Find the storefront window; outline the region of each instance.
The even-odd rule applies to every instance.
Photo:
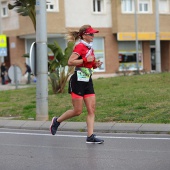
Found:
[[[143,60],[142,48],[142,44],[143,43],[139,42],[138,55],[138,62],[137,64],[136,50],[136,46],[135,42],[121,42],[117,43],[119,44],[119,57],[118,55],[119,61],[119,71],[126,71],[124,70],[128,71],[129,69],[129,71],[138,70],[136,69],[142,70],[143,68],[143,64],[142,60]]]

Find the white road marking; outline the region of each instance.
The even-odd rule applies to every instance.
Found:
[[[166,137],[167,138],[163,137],[158,138],[160,137],[125,137],[109,136],[98,136],[99,138],[112,139],[128,139],[143,140],[170,140],[170,138]],[[15,132],[0,132],[0,134],[4,134],[19,135],[24,135],[39,136],[47,136],[54,137],[54,136],[50,134],[35,133],[31,133]],[[61,137],[65,137],[78,138],[83,138],[87,136],[79,135],[68,135],[56,134],[55,136]]]

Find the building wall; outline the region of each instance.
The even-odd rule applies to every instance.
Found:
[[[112,11],[111,9],[112,13],[111,11],[112,19],[112,29],[113,33],[117,33],[118,31],[118,12],[117,12],[119,9],[119,1],[115,0],[116,1],[112,1],[111,3],[111,7]]]
[[[106,35],[105,47],[106,55],[106,72],[109,73],[113,73],[118,72],[119,67],[118,54],[118,46],[116,38],[116,35],[110,34],[109,33],[107,34]],[[111,32],[111,29],[110,30]]]
[[[116,62],[113,60],[116,60],[118,55],[116,44],[114,38],[112,34],[112,24],[111,5],[111,0],[106,0],[104,5],[105,5],[104,13],[100,14],[94,14],[92,11],[92,2],[94,1],[88,0],[79,0],[79,5],[78,5],[76,0],[65,0],[65,23],[67,30],[79,30],[79,29],[82,25],[89,24],[94,28],[100,31],[99,32],[99,33],[94,36],[97,37],[102,37],[104,38],[105,48],[105,65],[106,73],[113,73],[117,68]]]
[[[25,68],[24,64],[25,62],[25,58],[21,56],[23,56],[24,53],[25,55],[25,43],[24,41],[26,40],[20,39],[18,38],[14,36],[15,37],[9,37],[9,52],[11,65],[15,65],[14,64],[20,67],[23,73],[25,72]]]
[[[1,27],[2,25],[2,31],[8,31],[13,30],[11,31],[19,29],[19,18],[17,13],[15,12],[17,11],[11,10],[10,10],[8,11],[9,15],[8,17],[4,17],[2,20],[3,25],[2,23]]]
[[[28,16],[24,16],[24,17],[20,15],[15,11],[13,10],[9,10],[9,17],[3,19],[3,25],[5,25],[3,29],[3,32],[9,36],[19,36],[26,35],[35,34],[35,30],[33,24],[31,20]],[[52,34],[55,33],[66,33],[65,20],[65,11],[64,2],[63,0],[59,0],[59,11],[53,12],[47,12],[47,32]]]
[[[81,27],[82,25],[89,24],[93,26],[94,27],[103,28],[107,28],[112,27],[112,23],[111,8],[111,0],[105,0],[105,9],[103,14],[94,14],[92,11],[92,5],[93,1],[91,0],[64,0],[65,4],[65,15],[66,27]]]
[[[64,1],[65,0],[59,0],[59,12],[47,12],[47,32],[50,33],[54,34],[55,33],[66,33],[66,28],[65,19],[66,21],[65,10],[66,10],[64,4],[65,6]]]
[[[130,14],[131,13],[126,13],[126,14],[121,12],[121,0],[115,0],[113,1],[112,2],[112,13],[113,29],[113,33],[124,32],[135,32],[135,15],[134,13]],[[155,24],[156,20],[155,11],[155,1],[156,0],[152,1],[152,12],[148,14],[142,14],[138,13],[137,15],[138,25],[138,31],[141,32],[155,32]],[[169,20],[170,19],[170,15],[164,14],[160,14],[160,31],[165,32],[169,32],[170,23]]]
[[[35,34],[35,30],[33,24],[31,20],[28,16],[24,17],[23,16],[19,16],[19,25],[20,23],[19,28],[17,31],[17,34],[18,36],[31,34]]]
[[[53,36],[53,38],[59,36],[64,39],[65,33],[69,30],[78,30],[81,26],[85,24],[89,24],[100,31],[100,32],[94,36],[104,37],[105,53],[105,73],[112,73],[117,72],[119,67],[118,52],[118,44],[117,33],[122,32],[135,32],[135,18],[134,14],[122,14],[121,9],[121,0],[105,0],[104,8],[104,12],[101,14],[97,14],[93,12],[92,5],[93,1],[89,0],[59,0],[59,11],[55,12],[47,12],[47,30],[48,36]],[[9,37],[9,52],[11,61],[11,65],[16,62],[22,67],[22,65],[25,61],[25,59],[21,57],[26,51],[25,43],[28,35],[32,35],[35,40],[35,31],[32,22],[29,17],[24,17],[17,14],[14,10],[9,10],[9,17],[3,18],[3,33]],[[152,0],[152,13],[148,14],[138,14],[138,32],[155,32],[155,0]],[[169,41],[162,41],[161,44],[162,70],[170,70],[170,63],[170,52]],[[150,46],[149,44],[150,40],[145,41],[143,43],[143,63],[145,72],[151,71]],[[160,14],[160,32],[169,32],[170,25],[169,18],[170,20],[170,15],[166,14]],[[11,43],[15,43],[17,47],[11,48]],[[16,56],[20,56],[17,60]],[[19,38],[24,37],[24,40]]]

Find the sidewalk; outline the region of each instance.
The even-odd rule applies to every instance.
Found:
[[[132,123],[114,123],[116,122],[102,123],[96,122],[95,125],[94,130],[95,132],[116,133],[139,133],[162,134],[170,134],[170,124],[152,124]],[[44,121],[24,120],[8,120],[4,118],[0,118],[0,128],[17,129],[36,130],[49,130],[50,124],[51,126],[51,121]],[[87,131],[86,123],[84,122],[63,122],[59,127],[58,131],[74,131],[83,132]]]
[[[35,86],[35,82],[34,84],[28,84],[30,85],[24,84],[19,84],[17,87],[13,84],[11,84],[9,83],[4,85],[0,84],[0,91],[8,90],[12,90],[17,89],[26,88]]]

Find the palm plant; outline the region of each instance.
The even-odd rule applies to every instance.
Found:
[[[54,42],[54,44],[48,44],[49,49],[50,48],[54,55],[54,59],[51,61],[49,61],[49,82],[51,83],[53,92],[54,94],[58,93],[62,93],[64,92],[64,88],[68,79],[68,78],[72,73],[74,69],[74,67],[67,67],[68,58],[69,58],[72,52],[72,51],[74,44],[73,42],[68,42],[67,47],[64,51],[64,54],[61,49],[57,42]]]
[[[59,93],[63,93],[64,89],[65,86],[68,78],[72,72],[73,71],[73,67],[67,67],[67,63],[68,59],[71,54],[74,44],[74,43],[69,42],[63,54],[61,47],[56,43],[58,42],[54,42],[54,44],[47,44],[48,48],[50,48],[54,55],[54,60],[48,62],[49,70],[49,82],[51,83],[53,91],[54,94]],[[29,16],[32,21],[35,31],[36,29],[36,15],[35,8],[36,0],[14,0],[16,1],[12,4],[8,4],[9,11],[10,10],[15,9],[17,13],[18,13],[23,16]],[[29,54],[25,54],[22,56],[26,57],[29,57]]]
[[[32,21],[32,22],[34,26],[35,31],[36,29],[36,17],[35,8],[36,0],[17,0],[12,4],[9,3],[8,6],[9,10],[11,10],[15,8],[17,12],[18,13],[23,16],[29,16]]]

